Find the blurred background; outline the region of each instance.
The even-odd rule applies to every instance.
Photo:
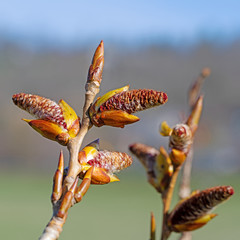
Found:
[[[218,185],[233,185],[236,192],[232,199],[218,209],[219,216],[202,229],[193,233],[194,239],[209,239],[210,234],[213,239],[238,239],[240,232],[238,225],[239,210],[240,134],[240,91],[240,28],[239,1],[183,1],[140,1],[76,1],[53,1],[8,0],[0,3],[0,129],[1,133],[0,146],[0,239],[37,239],[51,216],[51,207],[50,200],[52,179],[57,163],[60,147],[57,143],[46,140],[20,119],[32,117],[12,104],[11,95],[20,92],[33,93],[56,100],[64,99],[81,115],[84,98],[84,87],[89,66],[94,52],[101,39],[105,42],[105,66],[100,95],[105,93],[109,90],[129,84],[131,88],[151,88],[167,92],[169,100],[165,106],[153,109],[137,114],[142,120],[119,130],[110,127],[92,128],[84,141],[84,145],[99,137],[102,149],[128,152],[128,145],[137,141],[159,148],[160,144],[166,147],[168,139],[159,136],[159,124],[165,120],[172,126],[182,120],[182,116],[188,114],[187,93],[190,85],[197,78],[203,67],[210,67],[212,74],[203,85],[204,101],[204,108],[199,129],[195,138],[192,189],[202,189]],[[158,226],[157,234],[160,235],[161,215],[161,205],[159,196],[146,181],[145,171],[135,157],[133,165],[124,172],[119,174],[121,181],[107,186],[92,186],[82,203],[70,210],[69,218],[60,239],[113,239],[149,239],[150,210],[155,212]],[[65,161],[67,165],[68,153],[64,148]],[[170,239],[177,239],[177,235],[173,235]]]

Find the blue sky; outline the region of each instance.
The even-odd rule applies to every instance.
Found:
[[[153,0],[144,1],[140,0],[104,1],[99,1],[93,0],[89,1],[71,0],[67,1],[59,0],[43,0],[39,1],[25,0],[9,0],[0,2],[0,32],[8,35],[19,36],[24,38],[33,40],[39,39],[47,41],[67,43],[68,44],[108,38],[117,41],[133,42],[138,41],[150,41],[159,37],[170,39],[173,41],[187,41],[191,42],[203,37],[214,38],[233,39],[240,36],[240,1],[236,0],[214,0],[210,1],[170,0],[161,1]]]

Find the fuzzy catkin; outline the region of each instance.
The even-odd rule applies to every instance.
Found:
[[[62,110],[59,105],[55,102],[49,99],[36,95],[28,94],[24,93],[21,93],[13,95],[12,99],[15,104],[22,109],[26,111],[32,115],[40,119],[45,120],[47,120],[56,123],[66,129],[67,129],[67,125],[65,121],[64,122],[64,118]]]
[[[167,94],[163,92],[153,90],[145,89],[136,89],[138,90],[134,90],[124,91],[120,93],[116,94],[108,99],[106,102],[101,105],[98,111],[99,112],[107,111],[112,110],[121,110],[126,112],[130,114],[136,112],[140,111],[156,106],[161,105],[167,102]]]
[[[132,164],[132,158],[128,154],[120,152],[112,152],[104,150],[105,151],[99,151],[95,158],[89,161],[88,160],[88,164],[92,165],[96,167],[103,168],[112,173],[116,172],[128,167]]]
[[[233,188],[230,186],[218,186],[220,187],[215,187],[204,190],[199,192],[195,194],[178,205],[176,207],[172,212],[169,217],[169,221],[172,225],[183,224],[197,219],[206,214],[217,205],[228,199],[234,192]]]

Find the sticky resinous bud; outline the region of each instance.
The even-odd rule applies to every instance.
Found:
[[[86,86],[85,87],[86,91],[98,92],[102,80],[102,76],[104,64],[104,46],[103,41],[101,41],[95,52],[95,53],[93,57],[92,62],[89,68]]]

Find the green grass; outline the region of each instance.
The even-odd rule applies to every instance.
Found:
[[[120,175],[120,182],[102,186],[92,186],[87,194],[79,204],[70,209],[68,218],[61,235],[60,239],[78,239],[91,240],[96,239],[133,240],[131,239],[145,240],[149,240],[149,228],[150,210],[156,215],[158,240],[159,239],[161,220],[160,216],[162,206],[160,201],[160,197],[150,185],[146,181],[146,176],[130,176],[124,173]],[[38,239],[41,233],[51,216],[51,207],[50,200],[52,176],[47,175],[13,174],[15,173],[5,172],[0,175],[0,187],[1,191],[0,206],[0,239],[22,239],[26,240]],[[238,240],[240,235],[239,218],[239,185],[237,176],[216,176],[212,175],[195,175],[193,183],[194,188],[198,187],[201,189],[222,184],[231,184],[235,189],[235,195],[223,205],[219,206],[215,212],[219,214],[214,220],[204,227],[194,232],[193,237],[194,240],[211,239],[226,240],[224,239]],[[170,239],[178,239],[178,234],[173,234]]]

